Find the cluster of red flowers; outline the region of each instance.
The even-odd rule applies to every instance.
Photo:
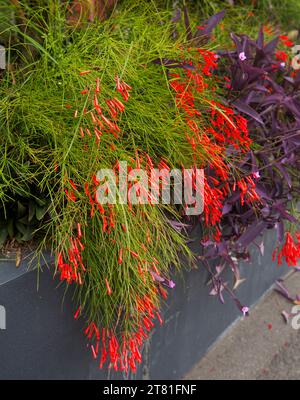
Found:
[[[277,260],[279,265],[283,265],[282,264],[283,257],[288,265],[289,266],[297,266],[300,260],[300,232],[296,233],[295,238],[296,236],[295,240],[291,234],[292,233],[287,232],[285,238],[285,242],[281,250],[279,251],[278,247],[274,250],[273,255],[273,261]]]
[[[99,358],[99,368],[102,368],[104,364],[108,361],[110,367],[117,371],[124,371],[127,375],[130,369],[134,374],[136,371],[136,363],[142,363],[142,358],[141,353],[144,340],[148,338],[149,333],[154,327],[154,320],[157,319],[161,325],[163,322],[157,308],[153,303],[149,297],[146,296],[142,299],[137,298],[136,308],[140,317],[136,331],[126,336],[122,335],[122,342],[118,341],[117,336],[111,329],[104,328],[100,331],[94,322],[90,323],[84,332],[90,342],[90,346],[94,360]],[[74,317],[77,317],[76,312]]]
[[[198,47],[197,52],[201,55],[204,62],[198,63],[198,67],[200,67],[200,69],[205,76],[211,76],[214,69],[217,68],[217,55],[214,53],[210,51],[203,49],[199,48]]]
[[[97,143],[99,145],[103,133],[111,133],[117,139],[120,130],[116,122],[119,113],[123,112],[125,107],[121,101],[115,97],[111,99],[106,100],[107,110],[109,117],[105,115],[104,109],[100,105],[98,99],[98,95],[101,91],[100,86],[100,79],[97,77],[94,88],[84,88],[80,93],[83,95],[88,95],[91,101],[91,109],[84,108],[83,114],[90,116],[93,127],[94,136]],[[74,281],[82,285],[82,277],[78,269],[79,265],[84,272],[85,270],[82,260],[81,253],[84,248],[80,240],[81,234],[80,225],[78,225],[78,237],[74,239],[69,239],[70,245],[66,255],[60,252],[58,256],[58,269],[61,274],[61,279],[70,283]],[[85,193],[89,200],[91,206],[90,213],[92,218],[97,208],[101,214],[103,223],[102,226],[103,232],[108,232],[115,227],[113,205],[108,206],[109,212],[107,216],[103,207],[96,199],[96,190],[99,183],[96,178],[96,176],[92,176],[92,189],[87,182],[84,187]],[[77,196],[80,192],[80,188],[70,178],[68,182],[70,187],[64,189],[66,197],[69,202],[76,202]],[[116,77],[116,90],[121,94],[125,101],[128,100],[131,87]],[[81,137],[92,137],[91,129],[87,126],[79,126],[79,132]],[[91,73],[91,70],[80,71],[80,75],[83,76]],[[79,112],[75,109],[74,118],[78,118]]]
[[[116,121],[117,117],[124,111],[125,107],[123,103],[118,98],[108,99],[105,101],[107,108],[107,114],[103,107],[99,102],[98,95],[101,91],[100,86],[100,78],[97,78],[95,88],[86,88],[81,91],[81,95],[88,95],[91,102],[91,111],[86,108],[83,111],[84,115],[89,114],[93,125],[93,130],[97,143],[99,144],[102,135],[107,132],[112,134],[117,140],[119,137],[120,129]],[[124,82],[121,82],[117,75],[115,79],[116,83],[116,89],[121,95],[126,102],[129,98],[129,92],[132,88]],[[80,135],[83,139],[86,135],[92,138],[92,133],[88,126],[84,127],[80,125],[79,130]],[[88,74],[92,71],[89,70],[80,72],[81,76]],[[78,110],[76,110],[73,117],[78,118]]]
[[[153,329],[155,319],[162,325],[163,322],[158,310],[149,297],[146,296],[142,299],[136,298],[136,311],[131,313],[126,318],[136,318],[136,328],[130,333],[115,332],[118,328],[106,327],[101,328],[94,322],[90,322],[85,331],[94,360],[99,358],[99,366],[101,369],[106,362],[117,371],[124,371],[127,375],[129,371],[136,372],[136,365],[142,361],[141,351],[144,340],[148,338],[149,332]],[[83,116],[90,116],[90,121],[85,125],[85,117],[79,129],[81,138],[93,139],[93,133],[98,146],[104,133],[110,133],[117,139],[120,132],[117,122],[118,115],[123,112],[125,108],[124,104],[116,97],[105,101],[105,105],[100,104],[98,97],[100,90],[100,81],[98,77],[94,88],[85,88],[81,91],[81,95],[88,95],[91,100],[91,110],[87,105],[83,112]],[[113,204],[102,205],[97,198],[97,190],[101,183],[94,174],[83,186],[76,184],[70,178],[65,193],[68,202],[75,203],[83,194],[90,204],[90,217],[93,218],[98,211],[102,220],[102,232],[109,236],[117,226],[117,222]],[[167,293],[163,286],[174,287],[174,283],[163,278],[160,273],[158,261],[154,258],[151,263],[146,261],[142,255],[147,253],[147,244],[140,243],[140,252],[124,247],[113,238],[108,238],[119,248],[117,264],[122,265],[124,258],[131,259],[131,265],[136,267],[144,283],[147,284],[146,274],[150,274],[151,280],[157,282],[153,293],[166,299]],[[60,252],[58,256],[58,268],[61,274],[61,278],[70,283],[83,284],[82,272],[86,272],[81,253],[84,249],[81,240],[82,235],[80,225],[77,224],[77,238],[69,238],[70,246],[66,253]],[[134,168],[140,169],[143,164],[149,176],[154,167],[154,163],[148,154],[141,155],[136,152],[136,156],[127,167],[127,174]],[[131,87],[116,76],[116,91],[120,93],[124,101],[128,100]],[[104,278],[107,296],[113,295],[113,288],[108,278]],[[166,161],[161,160],[158,165],[159,169],[170,170]],[[74,315],[74,319],[78,319],[83,312],[80,305]],[[112,168],[116,173],[117,184],[118,178],[119,162]],[[136,182],[127,182],[129,190]],[[151,243],[150,231],[148,229],[147,241]],[[90,70],[79,73],[83,75],[91,74]],[[126,226],[121,224],[123,232],[127,232]],[[145,193],[149,198],[151,205],[151,196],[149,192]],[[77,109],[74,114],[75,119],[79,114]],[[134,212],[129,198],[129,208]],[[90,128],[91,122],[95,128]]]
[[[243,117],[241,115],[237,115],[231,108],[223,106],[221,103],[210,102],[211,106],[211,115],[210,122],[212,126],[209,131],[215,138],[217,142],[222,143],[229,145],[233,145],[236,149],[244,151],[244,152],[249,150],[251,142],[252,142],[248,135],[247,120]]]
[[[255,189],[256,189],[256,185],[252,178],[253,177],[248,176],[246,177],[241,179],[237,181],[237,183],[233,185],[233,192],[237,191],[236,190],[236,186],[239,188],[240,192],[240,197],[241,204],[242,206],[245,202],[246,198],[246,202],[255,203],[255,202],[259,202],[260,198],[257,193]]]
[[[137,313],[131,313],[139,317],[136,330],[128,334],[120,335],[122,339],[118,339],[118,335],[111,329],[106,327],[100,329],[95,322],[91,322],[84,332],[88,339],[90,348],[94,359],[99,359],[99,368],[102,368],[106,362],[117,371],[124,371],[127,375],[129,371],[136,373],[137,363],[141,363],[142,359],[141,354],[143,343],[148,337],[149,332],[153,329],[155,319],[162,325],[163,322],[158,310],[149,297],[146,296],[142,299],[137,298],[136,309]],[[122,266],[124,254],[126,251],[132,258],[131,264],[136,266],[145,283],[146,283],[146,274],[150,273],[152,280],[157,282],[156,294],[166,298],[167,293],[160,283],[165,282],[167,286],[172,287],[171,283],[161,277],[158,267],[158,262],[154,257],[152,263],[149,263],[141,257],[139,253],[128,248],[124,248],[120,247],[118,258],[118,264]],[[67,279],[67,283],[75,282],[81,284],[77,277],[80,276],[74,268],[74,261],[76,265],[76,259],[80,258],[80,266],[83,267],[81,258],[77,251],[76,241],[78,242],[81,236],[80,225],[78,228],[78,237],[75,242],[71,239],[72,246],[72,251],[68,252],[69,262],[68,264],[63,263],[61,253],[59,256],[58,265],[64,267],[64,274],[62,274],[61,279]],[[96,198],[96,188],[99,183],[94,175],[92,179],[92,188],[86,185],[84,190],[89,199],[92,210],[98,207],[104,222],[106,217],[104,209]],[[111,230],[115,226],[110,216],[110,224],[103,223],[102,229],[105,233],[110,234]],[[107,295],[112,295],[113,291],[107,278],[105,278],[105,283],[107,291]],[[75,313],[73,318],[77,319],[81,313],[81,307],[79,307]],[[142,159],[137,156],[136,166],[140,166]],[[147,253],[147,246],[141,243],[141,249]],[[126,226],[122,224],[122,229],[126,234]],[[112,215],[112,206],[109,205],[110,215]],[[167,166],[162,160],[161,168]],[[149,230],[147,241],[151,242]],[[152,161],[149,157],[145,157],[152,163]],[[90,217],[94,216],[93,210]],[[116,240],[112,239],[116,245]],[[65,269],[68,265],[69,270]]]
[[[207,226],[215,227],[214,239],[219,240],[221,235],[218,225],[221,220],[224,201],[231,191],[239,190],[242,205],[246,196],[251,201],[260,200],[255,190],[255,183],[250,176],[239,180],[230,187],[230,170],[226,160],[226,150],[230,146],[239,151],[244,152],[249,151],[251,143],[248,133],[247,120],[234,112],[234,110],[219,103],[203,98],[199,101],[199,96],[209,86],[205,78],[211,76],[212,72],[217,66],[217,56],[208,50],[198,49],[190,49],[194,62],[188,62],[191,68],[183,69],[181,73],[170,74],[172,79],[170,85],[175,92],[175,99],[177,108],[185,113],[187,126],[186,137],[193,150],[193,162],[203,167],[208,166],[214,176],[205,177],[204,197],[204,220]],[[206,164],[209,157],[209,165]],[[209,105],[205,109],[204,105]]]
[[[68,200],[68,201],[75,202],[76,200],[76,196],[75,194],[78,190],[77,186],[75,184],[72,179],[69,179],[69,183],[71,187],[69,189],[65,188],[64,191],[66,196]],[[56,171],[58,167],[56,164]]]
[[[274,63],[273,68],[276,70],[280,67],[278,66],[285,67],[288,62],[289,64],[289,60],[290,58],[288,53],[282,50],[277,50],[275,53],[275,57],[278,61],[279,62],[279,66],[275,64]],[[290,41],[288,37],[289,36],[281,35],[279,38],[282,44],[287,47],[289,48],[294,46],[294,42]],[[291,71],[291,75],[292,77],[295,72],[296,71]]]
[[[280,35],[279,37],[281,41],[284,45],[288,47],[292,47],[294,46],[294,42],[290,40],[288,36],[284,35]]]
[[[284,62],[286,63],[288,61],[289,57],[287,53],[283,51],[279,50],[277,50],[275,55],[277,60],[282,61],[280,62]]]
[[[86,272],[81,253],[84,249],[84,246],[81,241],[82,234],[80,225],[78,222],[77,227],[77,237],[75,238],[69,237],[69,244],[68,249],[66,254],[62,251],[58,253],[57,262],[58,270],[60,273],[60,280],[66,280],[70,285],[73,281],[81,285],[83,282],[82,278],[82,274]]]

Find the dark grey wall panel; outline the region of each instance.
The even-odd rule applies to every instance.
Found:
[[[44,378],[57,379],[79,378],[84,379],[89,377],[89,369],[90,356],[86,350],[82,336],[80,323],[73,321],[70,298],[66,299],[62,311],[62,302],[63,290],[55,288],[55,283],[51,277],[51,274],[45,271],[41,276],[38,293],[36,288],[37,284],[36,273],[32,271],[22,275],[0,286],[0,302],[6,309],[7,324],[5,330],[0,331],[0,379],[40,379]]]

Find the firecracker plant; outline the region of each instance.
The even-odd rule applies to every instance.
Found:
[[[53,1],[34,6],[19,2],[15,9],[23,19],[17,26],[5,17],[1,22],[7,42],[8,64],[0,79],[0,137],[1,147],[0,192],[2,204],[1,241],[15,236],[10,226],[20,230],[19,240],[36,237],[36,257],[38,268],[42,263],[42,250],[50,247],[55,259],[52,272],[74,292],[74,318],[86,321],[85,334],[91,353],[101,368],[105,365],[118,371],[135,372],[142,359],[143,344],[155,326],[162,324],[161,304],[175,285],[172,272],[189,263],[193,269],[195,257],[187,245],[187,235],[195,224],[201,224],[203,235],[199,240],[202,264],[211,273],[212,291],[222,302],[224,289],[232,298],[243,315],[248,314],[248,307],[240,303],[231,286],[222,280],[222,272],[230,267],[235,279],[235,288],[240,282],[238,259],[249,259],[249,246],[254,243],[262,248],[264,230],[276,227],[278,234],[278,247],[272,257],[295,266],[300,258],[300,240],[296,205],[299,198],[299,123],[300,107],[297,94],[300,78],[291,65],[293,42],[284,34],[276,38],[276,28],[269,26],[260,29],[257,40],[243,34],[230,34],[234,46],[228,46],[229,35],[221,24],[227,23],[224,10],[199,23],[198,17],[188,15],[187,5],[172,10],[153,2],[126,1],[110,5],[111,17],[87,17],[68,3]],[[141,169],[150,174],[152,169],[204,169],[204,212],[195,218],[186,215],[186,206],[155,204],[148,189],[140,187],[135,195],[148,197],[148,204],[101,204],[96,196],[100,182],[96,173],[101,169],[111,169],[118,173],[121,161],[126,161],[128,170]],[[12,211],[25,202],[26,206],[15,223],[10,221]],[[217,267],[211,268],[211,259],[218,259]]]

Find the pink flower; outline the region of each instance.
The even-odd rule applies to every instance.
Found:
[[[253,178],[258,179],[260,178],[260,174],[259,171],[256,171],[252,173]]]
[[[244,317],[248,315],[249,313],[249,308],[245,306],[243,306],[241,310],[241,312],[242,312]]]
[[[239,52],[239,58],[241,61],[245,61],[247,57],[246,58],[245,52],[241,52],[240,54]]]
[[[235,302],[238,308],[243,315],[244,317],[249,315],[249,307],[242,305],[240,301],[235,297],[235,298],[232,299],[235,301]]]
[[[167,286],[172,289],[176,286],[175,282],[171,280],[167,280],[166,278],[166,282],[165,280]]]

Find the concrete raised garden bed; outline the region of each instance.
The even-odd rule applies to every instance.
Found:
[[[120,378],[106,369],[99,370],[86,346],[83,334],[83,322],[74,320],[70,290],[66,295],[62,305],[62,300],[65,293],[64,286],[53,280],[52,273],[45,268],[40,275],[38,292],[36,271],[27,271],[28,261],[24,260],[19,268],[15,268],[13,258],[0,261],[0,304],[6,308],[6,330],[0,330],[0,379],[99,379]],[[227,298],[225,305],[221,305],[217,298],[209,296],[209,290],[207,286],[208,274],[200,264],[199,269],[184,273],[182,277],[177,277],[175,289],[171,291],[168,302],[163,313],[165,324],[154,332],[150,342],[144,350],[144,364],[133,379],[178,379],[183,377],[204,354],[217,339],[240,315],[234,303]],[[243,304],[251,306],[269,289],[275,279],[286,272],[286,268],[278,266],[270,260],[274,241],[274,232],[270,232],[265,238],[265,254],[262,256],[257,248],[252,248],[252,263],[241,263],[241,275],[247,279],[237,290],[238,295]]]

